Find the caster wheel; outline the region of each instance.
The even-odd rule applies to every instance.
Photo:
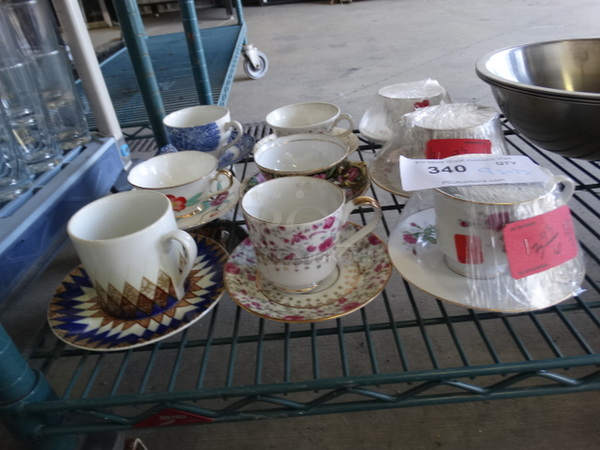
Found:
[[[268,69],[268,60],[266,56],[263,52],[257,50],[256,55],[259,61],[258,67],[254,67],[250,60],[246,58],[244,61],[243,69],[247,76],[253,79],[259,79],[263,77],[266,73]]]

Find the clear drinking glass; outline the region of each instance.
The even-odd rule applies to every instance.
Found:
[[[15,141],[5,115],[0,109],[0,205],[17,197],[27,190],[30,187],[32,178],[28,172],[23,161],[19,158]]]
[[[54,136],[49,130],[45,107],[42,102],[39,88],[36,81],[34,63],[22,53],[22,49],[18,45],[14,30],[2,9],[0,13],[0,100],[18,147],[20,156],[32,173],[40,173],[57,166],[62,158],[62,150],[56,143]]]
[[[46,110],[49,127],[58,144],[65,150],[73,148],[90,141],[91,138],[82,103],[75,84],[71,63],[64,48],[60,43],[58,28],[55,17],[51,10],[49,0],[9,0],[4,6],[12,26],[15,30],[15,35],[24,54],[34,62],[32,69],[39,88],[43,104]]]

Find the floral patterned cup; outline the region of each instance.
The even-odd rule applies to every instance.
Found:
[[[202,203],[209,198],[227,192],[233,184],[233,175],[228,169],[217,170],[218,161],[214,156],[202,152],[190,151],[184,151],[160,155],[143,162],[132,168],[128,176],[128,182],[137,189],[157,191],[167,196],[171,202],[176,218],[181,219],[190,217],[203,211]],[[218,182],[224,179],[225,188],[218,188]]]
[[[248,228],[249,236],[256,254],[259,274],[285,292],[304,292],[311,291],[319,287],[321,282],[331,276],[336,269],[337,264],[345,261],[345,251],[362,238],[372,231],[381,218],[381,210],[379,204],[372,198],[363,196],[346,203],[344,192],[338,187],[322,179],[300,176],[292,176],[269,180],[254,187],[245,194],[241,201],[242,211]],[[352,210],[359,205],[370,205],[375,213],[368,223],[344,241],[340,241],[340,234]]]
[[[561,175],[549,175],[548,181],[535,183],[445,187],[434,190],[434,207],[436,215],[437,243],[441,249],[448,267],[459,274],[472,278],[489,278],[494,277],[506,271],[508,264],[503,238],[503,230],[505,225],[552,211],[566,204],[574,192],[574,184],[572,180]]]
[[[192,150],[210,153],[218,158],[228,149],[238,143],[243,136],[243,128],[239,122],[231,119],[230,111],[225,107],[214,105],[198,105],[176,111],[164,117],[163,122],[167,135],[170,144],[179,150]],[[232,138],[232,130],[236,130],[235,137]]]

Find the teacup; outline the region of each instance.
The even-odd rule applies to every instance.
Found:
[[[437,105],[443,102],[450,102],[450,98],[443,87],[436,80],[428,79],[427,80],[408,82],[385,86],[379,89],[360,121],[359,128],[362,134],[370,140],[377,143],[384,143],[392,137],[393,131],[403,115],[425,107]]]
[[[348,126],[344,131],[334,134],[338,137],[345,137],[351,134],[354,128],[354,124],[350,115],[342,113],[339,107],[331,103],[323,102],[306,102],[287,105],[272,111],[266,116],[266,122],[273,130],[277,136],[286,136],[294,134],[312,133],[333,134],[334,129],[340,123],[345,121]]]
[[[263,143],[255,148],[254,160],[260,171],[268,178],[295,175],[317,176],[323,178],[327,178],[330,171],[344,162],[350,152],[347,143],[342,139],[326,135],[319,135],[306,133],[302,134],[280,137]]]
[[[406,157],[419,157],[427,159],[441,159],[453,156],[469,154],[491,154],[500,155],[507,154],[507,148],[498,113],[494,108],[479,105],[463,103],[450,103],[433,106],[415,111],[403,116],[396,130],[398,141],[402,141],[406,149]],[[419,155],[410,154],[415,152]]]
[[[193,151],[183,151],[156,156],[133,167],[128,176],[128,182],[135,188],[160,192],[170,200],[177,219],[187,218],[202,212],[202,202],[229,190],[233,183],[234,178],[232,173],[226,169],[217,170],[218,160],[210,154]],[[214,185],[222,179],[223,183],[220,188]]]
[[[99,199],[83,207],[72,216],[67,225],[67,231],[86,272],[96,288],[98,306],[108,314],[117,318],[131,320],[147,318],[172,306],[185,295],[187,277],[195,262],[197,254],[197,246],[193,238],[187,233],[178,229],[169,200],[162,193],[135,190],[110,195]]]
[[[321,179],[302,176],[292,176],[273,179],[257,185],[246,193],[242,199],[241,206],[251,242],[257,257],[257,266],[259,274],[281,290],[288,292],[308,292],[322,286],[322,282],[335,274],[338,263],[342,264],[347,260],[345,251],[372,231],[381,218],[381,208],[375,200],[369,197],[358,197],[346,204],[344,191],[333,184]],[[340,233],[347,221],[350,213],[354,208],[363,205],[367,205],[373,208],[375,213],[369,222],[346,240],[340,242]]]
[[[243,135],[243,129],[239,122],[231,119],[230,111],[225,107],[214,105],[199,105],[181,109],[171,113],[163,118],[163,123],[170,144],[179,150],[193,150],[210,153],[218,158],[227,150],[239,142]],[[231,139],[232,131],[236,132],[235,137]]]
[[[434,206],[436,216],[437,242],[443,254],[446,265],[457,274],[472,278],[491,278],[508,272],[508,262],[503,235],[505,225],[553,211],[567,203],[574,191],[574,182],[566,176],[549,174],[548,181],[534,183],[444,187],[433,190]]]

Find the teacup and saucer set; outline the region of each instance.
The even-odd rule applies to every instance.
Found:
[[[255,147],[254,158],[258,171],[243,181],[241,190],[242,195],[254,186],[271,179],[290,176],[308,176],[327,180],[343,189],[348,201],[364,194],[370,186],[366,163],[361,161],[352,161],[348,158],[350,150],[342,139],[324,134],[304,133],[280,137],[264,141]]]
[[[266,143],[279,137],[310,133],[329,135],[343,140],[351,153],[357,150],[360,142],[358,138],[353,132],[354,124],[350,115],[343,113],[337,105],[326,102],[304,102],[283,106],[272,111],[266,116],[266,123],[273,132],[255,143],[254,152]],[[345,127],[337,126],[343,122],[347,123]]]
[[[198,151],[208,153],[218,158],[218,168],[222,168],[239,162],[249,156],[252,152],[255,141],[251,135],[244,133],[241,124],[237,121],[231,119],[230,111],[225,107],[214,105],[199,105],[178,110],[169,114],[162,119],[169,143],[158,151],[158,155],[182,151]]]
[[[219,169],[216,157],[208,153],[197,151],[181,151],[156,156],[133,167],[128,176],[128,181],[135,189],[156,191],[166,195],[171,202],[178,227],[184,230],[189,230],[203,225],[222,216],[232,210],[238,204],[240,191],[240,183],[228,169]]]
[[[446,91],[435,79],[399,83],[382,87],[378,90],[361,119],[359,125],[359,132],[368,140],[376,144],[384,144],[392,138],[396,126],[403,115],[425,107],[437,105],[443,102],[447,103],[451,101]]]
[[[464,103],[442,103],[442,104],[420,108],[402,115],[396,122],[394,131],[381,148],[368,163],[369,176],[372,182],[383,189],[396,195],[409,197],[410,193],[403,189],[399,166],[399,161],[401,156],[413,159],[438,159],[469,154],[484,154],[505,155],[508,151],[498,113],[494,108]]]
[[[546,181],[525,183],[443,187],[415,192],[409,199],[389,239],[389,253],[393,263],[404,279],[436,298],[471,308],[504,313],[516,313],[547,308],[576,295],[585,275],[585,266],[567,203],[574,191],[573,181],[563,176],[549,174]]]
[[[58,338],[72,346],[88,350],[107,352],[130,349],[160,341],[188,327],[206,315],[217,303],[224,293],[223,274],[228,254],[220,245],[206,236],[190,234],[177,228],[171,204],[166,196],[150,190],[133,190],[106,196],[86,205],[73,215],[67,226],[67,232],[82,263],[66,276],[56,290],[50,302],[48,316],[50,328]]]
[[[342,189],[323,179],[303,176],[287,176],[264,181],[247,192],[240,201],[249,236],[233,250],[225,268],[224,280],[226,288],[232,299],[243,309],[261,317],[276,321],[291,323],[314,322],[336,318],[364,307],[383,290],[391,274],[392,268],[385,243],[372,232],[381,217],[381,210],[377,202],[369,197],[360,197],[348,202]],[[352,209],[363,205],[371,207],[375,213],[364,227],[346,222]]]

